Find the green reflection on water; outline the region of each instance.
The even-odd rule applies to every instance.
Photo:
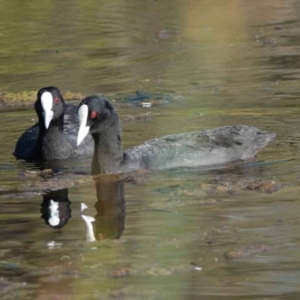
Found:
[[[299,20],[297,3],[293,1],[189,1],[30,1],[9,1],[0,0],[0,61],[1,91],[37,90],[45,85],[57,85],[61,90],[86,93],[103,92],[117,98],[119,92],[130,94],[136,90],[159,91],[172,90],[180,99],[149,111],[160,112],[158,117],[145,121],[123,122],[123,144],[125,148],[162,135],[232,124],[254,125],[278,133],[277,140],[259,153],[258,158],[275,164],[264,164],[251,168],[223,170],[220,174],[198,170],[181,170],[152,174],[142,184],[125,186],[126,214],[125,230],[119,242],[110,240],[88,244],[84,243],[84,226],[79,216],[79,203],[85,201],[92,211],[96,198],[94,186],[86,185],[70,188],[73,217],[60,232],[46,227],[40,216],[41,195],[23,199],[1,197],[1,250],[2,270],[12,272],[19,263],[16,276],[6,276],[7,294],[13,296],[15,291],[22,300],[25,293],[43,299],[47,295],[59,294],[71,299],[97,299],[102,298],[151,299],[217,297],[262,299],[266,295],[290,293],[298,289],[298,281],[293,281],[290,274],[299,280],[299,251],[292,248],[280,249],[237,261],[224,260],[224,251],[257,244],[280,245],[298,240],[298,189],[299,165],[297,160],[276,164],[285,158],[298,158],[299,142],[298,134],[299,122],[297,67],[298,53],[295,20]],[[22,176],[22,170],[33,167],[15,161],[11,155],[16,139],[36,118],[33,110],[1,112],[0,180],[2,189],[27,191],[26,184],[31,180]],[[222,182],[233,174],[238,176],[233,179],[251,176],[277,180],[291,186],[273,195],[254,193],[207,195],[201,190],[201,183],[213,181]],[[156,32],[163,29],[172,30],[177,33],[165,39],[156,38]],[[120,114],[138,114],[141,108],[119,108]],[[49,249],[46,244],[53,239],[63,243],[62,247]],[[191,261],[203,268],[201,272],[191,269]],[[26,276],[18,277],[24,271]]]

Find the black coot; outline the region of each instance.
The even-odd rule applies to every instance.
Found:
[[[79,125],[78,118],[76,112],[78,108],[74,105],[66,105],[60,91],[55,87],[46,87],[39,90],[37,95],[37,99],[35,103],[35,109],[38,116],[39,122],[34,125],[23,133],[17,142],[14,153],[15,158],[36,161],[42,160],[46,161],[71,159],[87,155],[92,155],[94,147],[93,146],[93,138],[89,135],[82,145],[77,146],[76,141]]]
[[[80,126],[77,139],[77,145],[80,145],[87,135],[91,133],[94,140],[94,145],[95,149],[92,164],[92,174],[109,173],[117,173],[130,172],[140,168],[163,169],[179,167],[207,166],[227,163],[232,161],[245,160],[254,157],[259,150],[273,140],[276,135],[273,133],[268,133],[257,128],[244,125],[230,126],[226,126],[213,129],[195,132],[175,134],[147,141],[124,152],[121,147],[120,128],[118,115],[112,104],[105,98],[101,96],[91,96],[84,99],[79,106],[78,111],[78,117],[80,121]]]

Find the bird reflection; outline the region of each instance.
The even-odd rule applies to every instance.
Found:
[[[50,191],[43,196],[43,201],[41,205],[41,211],[42,217],[45,221],[45,223],[51,227],[56,228],[62,228],[68,221],[71,217],[71,210],[70,206],[71,202],[69,201],[68,194],[68,189],[67,188],[63,189],[54,191]]]
[[[116,178],[112,179],[109,175],[104,178],[99,179],[95,182],[97,202],[93,205],[97,212],[94,216],[90,216],[83,214],[83,211],[89,207],[84,203],[81,204],[81,216],[85,224],[85,241],[91,241],[107,239],[116,239],[120,238],[124,230],[125,216],[124,184],[123,180]],[[71,216],[70,202],[68,196],[68,189],[66,188],[60,190],[50,191],[43,196],[43,201],[41,205],[41,211],[42,217],[47,225],[53,228],[61,228],[66,225]]]
[[[96,189],[97,201],[94,206],[97,212],[94,217],[90,217],[83,215],[82,216],[86,224],[86,240],[88,241],[108,239],[118,239],[122,234],[124,230],[125,216],[124,184],[122,180],[105,180],[96,181],[95,185]],[[93,228],[93,232],[91,232],[91,228]]]

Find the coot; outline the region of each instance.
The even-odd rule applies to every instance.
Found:
[[[152,139],[123,152],[121,147],[120,128],[118,115],[114,107],[107,99],[102,96],[91,96],[84,99],[80,104],[78,110],[78,117],[80,122],[80,126],[77,139],[77,145],[81,144],[90,131],[94,140],[94,155],[92,161],[92,174],[109,173],[117,173],[130,172],[140,168],[163,169],[179,167],[206,166],[224,164],[232,161],[245,160],[254,157],[259,150],[273,140],[276,135],[273,133],[268,133],[257,128],[244,125],[230,126],[226,126],[208,130],[170,135],[160,138]]]
[[[81,146],[77,146],[76,141],[79,125],[78,118],[76,112],[78,108],[74,105],[66,105],[66,104],[60,92],[56,87],[51,86],[40,89],[37,94],[37,99],[35,103],[35,109],[38,116],[39,122],[34,125],[23,133],[17,142],[14,153],[13,153],[16,158],[34,161],[42,160],[46,161],[55,160],[73,159],[85,155],[92,155],[94,147],[92,138],[89,134]]]

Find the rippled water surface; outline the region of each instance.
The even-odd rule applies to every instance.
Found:
[[[253,1],[152,1],[68,1],[14,1],[0,0],[0,92],[15,92],[35,90],[48,85],[56,85],[64,92],[103,93],[115,102],[122,121],[124,149],[152,138],[169,134],[237,124],[252,125],[277,134],[277,138],[259,153],[257,161],[225,166],[219,169],[179,169],[139,174],[124,181],[89,177],[90,159],[66,163],[59,167],[60,173],[38,175],[39,167],[15,159],[11,154],[19,135],[36,121],[34,109],[3,108],[0,112],[0,296],[5,299],[300,299],[299,213],[300,172],[299,149],[300,108],[299,97],[299,39],[300,3],[291,0]],[[149,108],[132,105],[124,98],[135,95],[136,90],[149,93],[153,106]],[[82,214],[96,218],[92,230],[82,219]],[[50,216],[51,199],[59,202],[59,221],[55,208]],[[89,207],[81,212],[81,203]]]

